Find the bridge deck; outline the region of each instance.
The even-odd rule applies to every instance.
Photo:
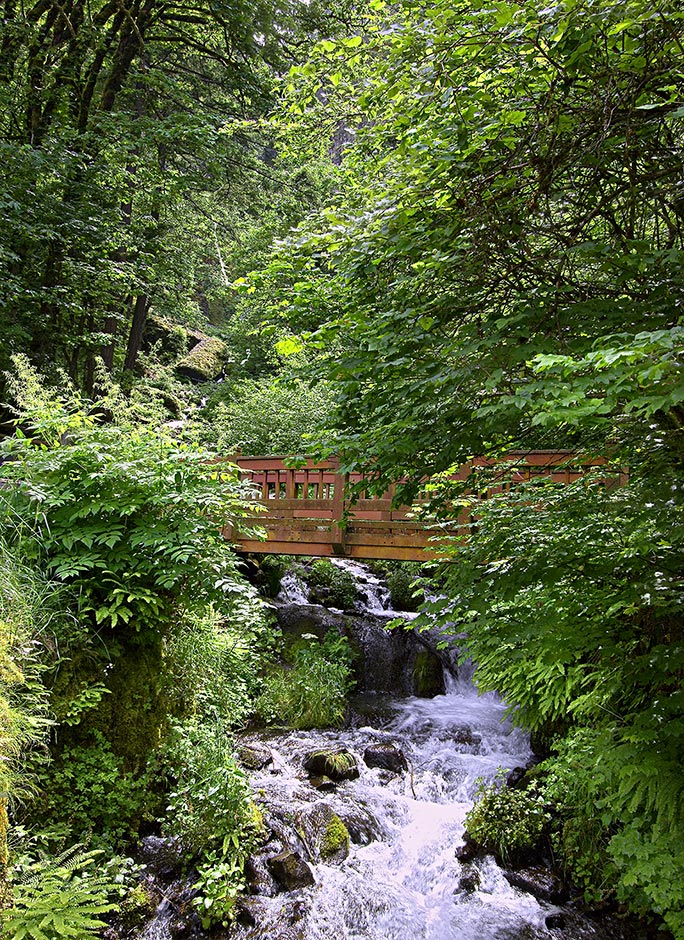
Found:
[[[266,509],[252,520],[266,531],[266,542],[226,529],[224,534],[245,552],[319,556],[343,556],[361,559],[396,559],[424,561],[438,556],[434,540],[441,534],[454,534],[459,523],[458,519],[440,528],[420,519],[420,510],[427,500],[419,498],[410,506],[395,506],[394,487],[378,497],[366,494],[361,487],[365,478],[360,474],[341,474],[337,459],[320,462],[308,461],[304,467],[296,469],[286,466],[287,457],[247,457],[239,456],[232,459],[240,467],[242,477],[254,486],[257,501]],[[602,458],[578,463],[571,451],[511,452],[502,460],[479,458],[463,466],[453,479],[466,480],[473,467],[500,467],[508,485],[541,475],[560,482],[568,483],[581,477],[587,469],[606,463]],[[349,498],[352,485],[355,489],[354,499]]]

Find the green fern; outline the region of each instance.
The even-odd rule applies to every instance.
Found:
[[[83,845],[74,845],[52,860],[42,860],[32,864],[19,882],[14,885],[14,906],[4,914],[3,926],[8,934],[16,940],[62,940],[66,938],[84,938],[92,935],[106,925],[100,916],[118,908],[108,899],[118,890],[109,874],[95,871],[95,860],[101,853],[97,851],[85,851]]]

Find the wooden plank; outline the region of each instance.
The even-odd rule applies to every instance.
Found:
[[[252,554],[272,554],[303,555],[317,557],[329,557],[333,555],[332,545],[330,543],[300,542],[273,540],[266,542],[260,542],[249,540],[240,540],[238,544],[241,551]]]
[[[321,500],[315,499],[293,498],[284,497],[277,500],[277,506],[274,506],[274,502],[273,498],[258,501],[263,503],[270,510],[272,509],[297,511],[309,509],[312,510],[327,510],[332,516],[333,508],[333,499],[327,499]]]
[[[397,547],[392,546],[379,548],[370,546],[348,546],[347,557],[358,559],[394,560],[403,560],[423,562],[429,561],[440,557],[434,551],[417,548]]]

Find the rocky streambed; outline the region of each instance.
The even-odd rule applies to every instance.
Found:
[[[267,841],[247,865],[249,893],[240,900],[237,924],[216,935],[244,940],[586,940],[626,940],[636,935],[619,920],[591,918],[568,902],[561,883],[549,869],[540,868],[507,873],[490,856],[472,857],[463,851],[465,815],[473,804],[479,779],[492,780],[501,767],[509,771],[527,765],[532,757],[528,737],[506,719],[504,704],[493,694],[479,696],[466,671],[454,676],[450,654],[439,659],[439,687],[415,696],[416,657],[426,651],[434,673],[437,654],[424,639],[384,630],[391,616],[381,582],[368,575],[362,610],[355,615],[352,627],[364,659],[359,678],[363,692],[352,700],[347,727],[342,730],[249,734],[240,739],[240,753],[266,824]],[[144,940],[206,936],[188,911],[187,884],[174,879],[172,858],[165,873],[151,857],[150,874],[164,894],[155,919],[137,935]],[[281,595],[279,617],[284,630],[350,629],[350,616],[310,604],[300,585],[289,585],[302,596]],[[148,848],[174,853],[174,847],[147,840]]]

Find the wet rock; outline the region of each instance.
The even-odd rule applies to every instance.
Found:
[[[145,864],[150,872],[161,878],[168,878],[178,873],[182,864],[182,847],[179,839],[172,837],[160,837],[151,835],[143,838],[140,843],[139,854],[141,863]]]
[[[460,890],[468,893],[472,893],[480,886],[481,880],[480,873],[474,868],[464,872],[459,879],[458,886]]]
[[[281,889],[287,891],[295,890],[313,885],[315,881],[312,870],[305,860],[296,852],[287,849],[267,860],[269,868]]]
[[[416,651],[412,673],[412,691],[416,696],[424,698],[433,698],[438,695],[445,693],[446,689],[442,662],[436,654],[429,650],[424,649]]]
[[[514,871],[505,870],[503,874],[511,885],[531,894],[539,900],[544,900],[553,903],[560,903],[566,899],[567,893],[561,879],[547,868],[540,866],[521,868]]]
[[[260,896],[273,897],[278,893],[278,886],[268,866],[267,859],[264,855],[255,855],[249,857],[245,864],[245,878],[251,894]]]
[[[371,745],[365,749],[363,757],[364,761],[369,768],[377,768],[390,771],[396,774],[408,770],[408,764],[405,756],[401,750],[396,745],[387,743],[379,743]]]
[[[545,927],[552,929],[562,929],[565,927],[566,921],[562,912],[555,912],[548,915],[545,919]]]
[[[305,757],[303,764],[305,769],[311,776],[316,777],[326,776],[336,782],[355,779],[359,777],[359,772],[356,759],[352,753],[344,749],[316,750]]]
[[[285,637],[292,642],[309,633],[314,634],[321,642],[329,632],[344,633],[347,627],[348,619],[343,615],[332,612],[321,606],[309,605],[290,604],[275,607],[275,612],[278,624]]]
[[[469,834],[466,829],[463,835],[463,845],[458,847],[455,851],[455,856],[459,862],[466,863],[471,861],[481,854],[481,847]]]
[[[527,770],[523,767],[519,766],[512,769],[506,777],[506,787],[510,789],[524,789],[525,785]]]
[[[338,811],[349,833],[351,841],[357,845],[367,845],[382,836],[382,828],[378,822],[366,808],[360,806],[348,805]]]
[[[333,792],[336,788],[336,783],[328,776],[324,775],[310,778],[310,785],[320,792]]]
[[[301,812],[298,817],[298,830],[312,861],[341,862],[349,855],[350,833],[341,818],[326,804],[321,802]]]
[[[376,729],[380,729],[387,725],[395,718],[396,712],[393,700],[386,696],[373,693],[367,693],[359,695],[355,695],[350,709],[346,727],[355,728],[370,726]]]
[[[240,763],[248,770],[260,770],[273,762],[273,756],[270,750],[265,748],[251,745],[241,745],[237,747],[237,752]]]
[[[470,747],[479,745],[481,742],[481,736],[478,734],[473,732],[471,728],[464,725],[454,730],[451,737],[454,743]]]

